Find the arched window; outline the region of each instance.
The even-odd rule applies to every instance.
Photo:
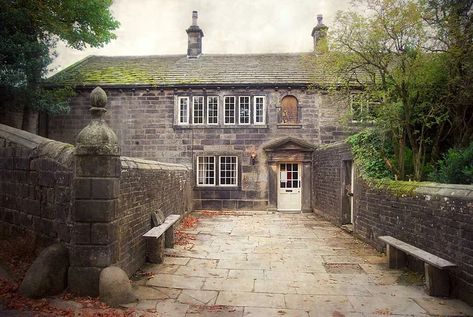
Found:
[[[282,124],[298,124],[299,122],[298,109],[298,102],[297,98],[291,95],[290,95],[283,97],[281,101],[281,106],[279,116],[279,123]]]

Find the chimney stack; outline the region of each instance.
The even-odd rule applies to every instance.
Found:
[[[202,53],[202,38],[204,35],[202,31],[197,24],[198,15],[198,11],[192,11],[192,24],[186,31],[188,35],[188,43],[187,58],[198,58]]]
[[[314,51],[316,54],[320,54],[327,51],[328,50],[327,35],[328,28],[327,26],[323,24],[323,15],[319,14],[317,16],[317,24],[313,29],[311,34],[314,40]]]

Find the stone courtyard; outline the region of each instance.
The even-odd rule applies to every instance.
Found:
[[[436,298],[426,295],[419,280],[412,279],[413,273],[387,269],[385,257],[370,246],[365,244],[348,233],[313,214],[268,213],[269,212],[195,212],[191,215],[199,219],[195,227],[181,231],[188,243],[167,250],[164,264],[146,266],[134,278],[133,286],[140,302],[127,306],[142,310],[156,309],[159,314],[166,317],[197,316],[255,316],[259,317],[272,316],[308,317],[321,316],[445,316],[473,316],[473,309],[459,300]]]

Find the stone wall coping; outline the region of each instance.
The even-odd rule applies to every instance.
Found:
[[[473,185],[453,184],[429,183],[425,183],[415,189],[416,193],[424,195],[429,195],[445,197],[463,198],[468,199],[473,199]]]
[[[180,164],[167,163],[149,160],[137,158],[121,156],[121,165],[122,169],[138,169],[161,170],[176,170],[187,171],[189,170],[187,166]]]
[[[12,143],[17,144],[30,150],[29,154],[29,158],[33,159],[43,157],[49,158],[68,168],[72,168],[74,158],[73,157],[75,149],[73,145],[53,140],[22,130],[2,124],[0,124],[0,137]]]
[[[0,137],[5,139],[13,143],[18,144],[28,149],[32,150],[39,146],[43,142],[49,141],[49,139],[36,135],[26,131],[9,126],[8,125],[0,124]]]

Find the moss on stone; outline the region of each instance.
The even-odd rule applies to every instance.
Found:
[[[426,183],[421,182],[411,181],[400,181],[388,179],[370,179],[366,181],[370,187],[383,190],[386,190],[393,194],[397,196],[415,196],[416,194],[415,190]]]

